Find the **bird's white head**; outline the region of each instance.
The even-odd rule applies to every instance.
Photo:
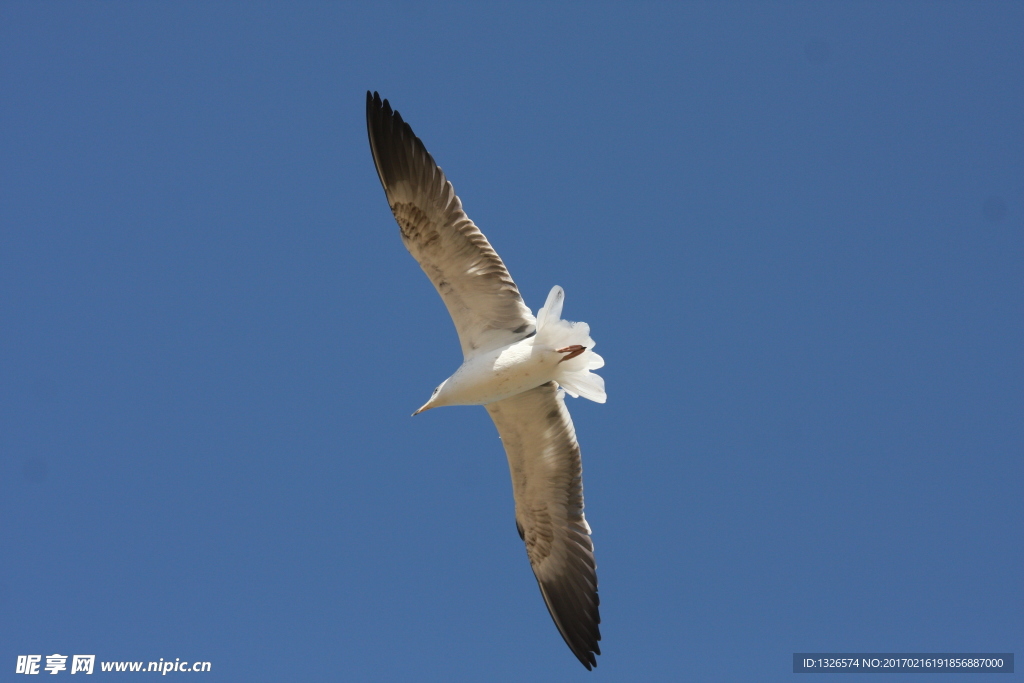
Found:
[[[448,380],[444,380],[437,388],[435,388],[429,400],[421,407],[413,413],[413,416],[435,407],[437,407],[448,404],[444,400],[444,388]]]

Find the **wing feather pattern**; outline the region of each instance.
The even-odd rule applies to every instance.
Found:
[[[502,261],[481,232],[467,216],[451,184],[411,128],[391,106],[376,93],[367,92],[367,127],[371,149],[378,174],[407,249],[419,263],[441,296],[456,326],[464,356],[501,347],[535,333],[535,321]]]
[[[534,389],[485,406],[497,427],[506,451],[512,478],[517,529],[526,546],[527,553],[541,592],[553,620],[568,646],[588,670],[594,667],[599,653],[600,623],[596,568],[589,526],[585,520],[580,452],[571,418],[556,384],[550,382]]]

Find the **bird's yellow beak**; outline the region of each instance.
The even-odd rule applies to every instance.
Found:
[[[429,403],[423,406],[417,410],[411,416],[415,416],[429,409],[434,406],[429,406]]]

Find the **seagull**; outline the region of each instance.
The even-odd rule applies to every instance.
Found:
[[[605,363],[594,351],[588,324],[560,319],[565,294],[559,285],[552,288],[544,305],[534,318],[500,257],[465,212],[452,186],[420,140],[387,100],[368,90],[366,108],[369,143],[376,169],[405,245],[439,293],[454,322],[465,359],[460,368],[434,390],[429,400],[414,415],[442,405],[484,405],[495,424],[506,452],[512,480],[516,525],[548,611],[566,644],[588,671],[597,664],[600,636],[596,567],[590,528],[584,516],[581,458],[573,424],[564,402],[565,393],[604,404],[606,397],[603,378],[591,372]]]

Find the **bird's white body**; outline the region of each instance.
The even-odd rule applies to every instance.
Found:
[[[483,405],[504,399],[543,384],[554,379],[557,367],[564,354],[557,353],[555,349],[537,344],[535,336],[495,350],[482,353],[467,359],[455,373],[442,384],[430,407],[446,405]]]
[[[468,356],[460,368],[436,389],[428,402],[417,413],[434,407],[457,405],[485,405],[511,397],[555,380],[573,396],[581,396],[603,403],[606,399],[603,380],[589,371],[603,366],[603,359],[592,350],[595,344],[589,335],[589,326],[585,323],[574,323],[560,319],[564,296],[562,288],[555,285],[550,292],[544,307],[538,311],[535,334],[496,349],[478,351]],[[566,351],[567,347],[581,350],[575,354]]]

